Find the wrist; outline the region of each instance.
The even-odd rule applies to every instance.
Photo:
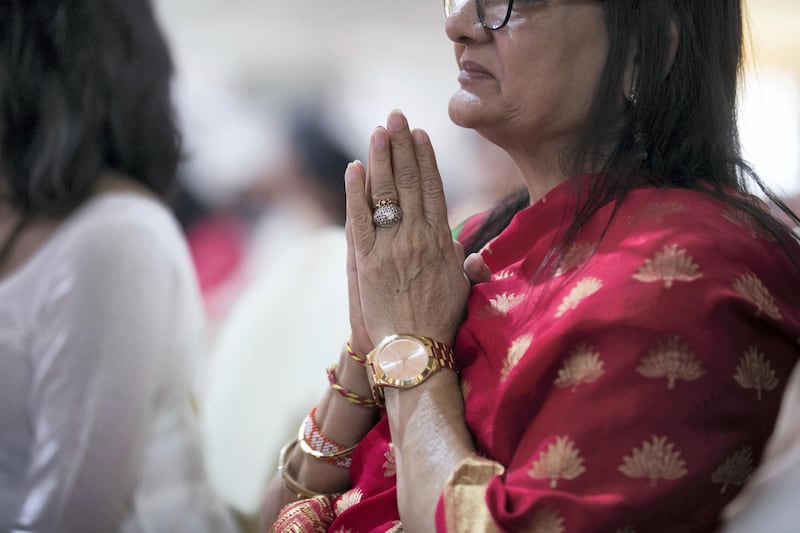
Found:
[[[424,336],[404,334],[386,336],[368,356],[367,375],[377,404],[382,407],[385,389],[412,389],[427,381],[430,377],[444,370],[458,371],[452,347]]]
[[[371,398],[372,394],[364,365],[355,360],[345,347],[342,351],[336,370],[336,377],[339,384],[348,389],[361,396]],[[366,362],[365,354],[362,359]],[[359,358],[362,355],[358,354]]]
[[[449,456],[460,457],[473,451],[472,440],[464,420],[464,406],[457,373],[447,370],[438,372],[419,386],[405,390],[385,388],[386,411],[394,444],[399,449],[413,450],[421,445],[423,450],[429,444],[431,426],[435,426],[438,438],[450,452]]]

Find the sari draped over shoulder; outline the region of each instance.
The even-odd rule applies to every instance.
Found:
[[[516,215],[507,228],[480,251],[493,273],[490,281],[474,285],[455,347],[467,420],[478,454],[459,465],[444,490],[436,514],[438,532],[486,531],[559,533],[592,532],[697,532],[714,530],[722,509],[739,492],[757,463],[774,425],[783,389],[800,353],[800,276],[783,248],[749,216],[701,192],[682,189],[636,188],[621,201],[602,206],[547,271],[539,268],[575,213],[576,196],[568,181]],[[399,527],[394,460],[387,419],[383,418],[357,448],[351,469],[352,488],[336,500],[328,531],[353,533],[384,532]],[[468,222],[460,238],[477,226]]]

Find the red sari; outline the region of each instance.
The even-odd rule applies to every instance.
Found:
[[[483,464],[483,475],[471,475],[473,464],[447,484],[437,511],[437,531],[580,532],[674,532],[713,531],[722,508],[736,495],[756,465],[775,422],[783,387],[798,357],[800,334],[800,276],[785,252],[751,218],[697,191],[644,188],[631,192],[608,223],[614,205],[605,206],[591,220],[568,249],[554,276],[537,276],[538,268],[576,206],[573,188],[566,183],[515,216],[510,225],[481,252],[493,273],[491,281],[474,286],[456,343],[467,422]],[[400,520],[396,506],[395,475],[388,423],[385,417],[357,447],[351,469],[352,489],[335,501],[336,517],[327,531],[359,533],[390,531]],[[465,233],[473,231],[478,219],[467,223]]]

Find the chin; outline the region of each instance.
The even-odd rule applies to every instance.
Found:
[[[462,89],[458,89],[450,99],[448,107],[449,116],[452,122],[459,126],[466,128],[475,129],[485,122],[485,107],[482,103],[479,97]]]

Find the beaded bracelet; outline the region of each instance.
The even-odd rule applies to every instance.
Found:
[[[353,351],[351,343],[353,337],[349,336],[346,341],[345,348],[348,355],[362,366],[366,366],[367,361],[366,357],[362,357],[358,355]]]
[[[336,493],[328,494],[314,491],[305,487],[292,476],[288,470],[288,465],[289,455],[294,448],[298,444],[298,440],[293,440],[283,446],[280,452],[278,462],[278,470],[281,476],[283,482],[287,489],[301,499],[306,499],[318,496],[337,496],[341,493]]]
[[[300,445],[303,452],[317,459],[323,459],[330,464],[345,468],[349,468],[351,464],[351,455],[356,445],[347,447],[331,440],[321,432],[320,428],[316,425],[315,416],[317,407],[315,406],[306,417],[299,429],[297,441]]]
[[[345,388],[339,384],[335,374],[335,371],[338,365],[334,364],[326,370],[328,378],[331,388],[346,399],[349,403],[362,406],[375,407],[376,405],[374,398],[361,396],[360,395]]]

